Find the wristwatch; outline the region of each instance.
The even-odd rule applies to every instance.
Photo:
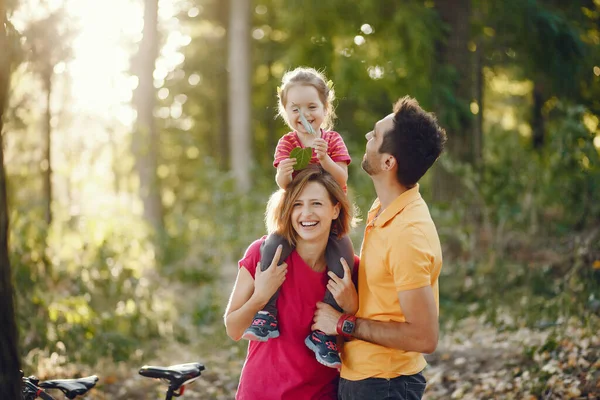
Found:
[[[351,338],[356,326],[356,316],[348,314],[342,314],[338,321],[336,329],[337,333],[342,336],[346,338]]]

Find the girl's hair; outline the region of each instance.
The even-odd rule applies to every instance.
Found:
[[[334,178],[319,165],[310,165],[301,171],[293,179],[286,189],[281,189],[271,195],[267,205],[266,214],[266,223],[269,234],[276,233],[282,236],[293,246],[297,244],[298,234],[294,229],[291,221],[294,204],[309,182],[318,182],[327,190],[330,200],[334,206],[340,204],[339,216],[332,223],[330,231],[340,237],[348,234],[353,223],[352,208],[350,203],[346,195],[343,190]]]
[[[314,87],[317,91],[320,99],[324,106],[326,113],[323,125],[323,129],[328,130],[332,129],[335,117],[335,112],[333,106],[333,102],[335,99],[335,93],[331,81],[328,82],[324,74],[312,68],[304,67],[299,67],[291,71],[286,72],[283,76],[281,86],[278,90],[278,115],[282,117],[285,122],[289,124],[285,108],[287,104],[287,94],[290,88],[297,85]]]

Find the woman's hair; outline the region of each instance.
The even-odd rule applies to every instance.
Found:
[[[294,204],[310,181],[311,182],[316,182],[321,184],[326,190],[333,205],[339,204],[340,208],[338,217],[332,222],[331,231],[339,237],[348,234],[353,223],[352,207],[345,193],[333,176],[318,165],[310,165],[301,171],[293,179],[286,189],[281,189],[271,195],[266,210],[266,223],[269,234],[276,233],[284,237],[292,246],[296,246],[298,235],[294,229],[291,221]]]
[[[282,79],[281,86],[278,90],[278,114],[283,118],[285,122],[289,124],[285,108],[287,104],[287,94],[290,88],[297,85],[314,87],[317,91],[320,99],[324,106],[326,113],[323,125],[323,129],[328,130],[332,129],[335,116],[333,105],[335,98],[335,93],[331,81],[328,81],[324,74],[312,68],[304,67],[299,67],[291,71],[285,73]]]

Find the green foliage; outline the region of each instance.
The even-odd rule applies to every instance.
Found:
[[[174,312],[168,308],[169,297],[161,298],[157,289],[159,282],[153,272],[155,257],[142,224],[134,219],[106,220],[86,218],[63,225],[55,224],[49,232],[37,222],[41,219],[34,213],[12,213],[11,263],[14,267],[17,292],[17,311],[25,350],[53,348],[60,342],[66,344],[67,362],[79,361],[91,363],[100,357],[111,357],[116,360],[129,359],[139,348],[139,343],[164,335],[164,324],[174,320]]]
[[[597,132],[588,128],[584,123],[584,118],[594,118],[584,107],[578,106],[558,105],[553,114],[549,144],[541,158],[543,172],[541,186],[544,187],[543,200],[545,208],[560,213],[560,217],[555,221],[558,228],[565,232],[573,228],[580,229],[590,226],[596,226],[600,220],[600,204],[597,200],[597,196],[600,191],[600,150],[594,144]]]

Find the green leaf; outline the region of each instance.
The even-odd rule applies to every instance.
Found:
[[[293,166],[295,170],[301,170],[307,167],[312,157],[312,148],[310,147],[303,148],[299,147],[295,147],[290,153],[289,158],[295,158],[297,163]]]

